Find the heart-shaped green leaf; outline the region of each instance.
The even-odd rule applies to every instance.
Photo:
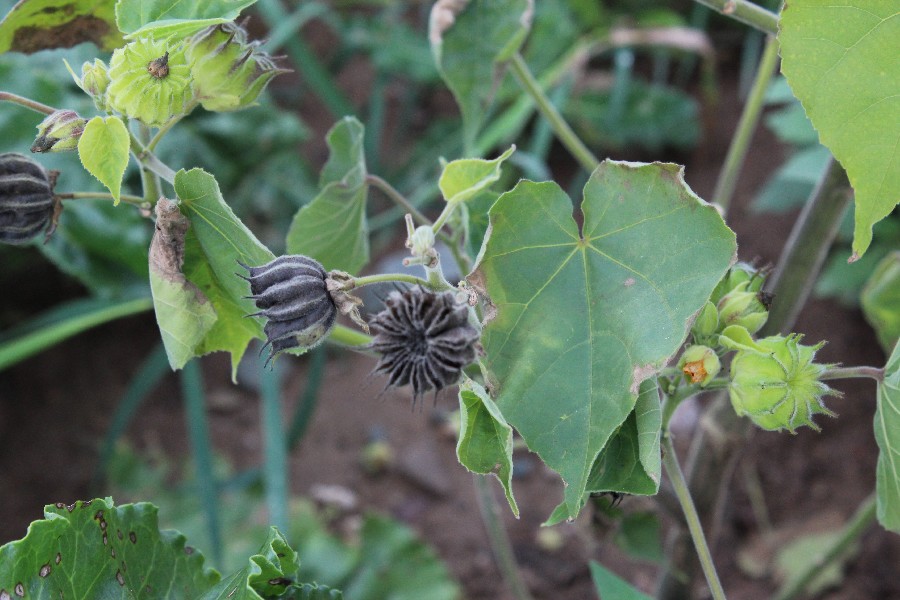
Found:
[[[114,12],[114,0],[24,0],[16,3],[0,23],[0,53],[11,51],[29,53],[55,48],[68,48],[87,41],[93,42],[103,50],[110,51],[121,45],[122,37],[116,27]]]
[[[488,188],[500,178],[502,163],[510,157],[516,150],[514,144],[501,155],[493,160],[477,159],[461,159],[452,161],[445,166],[439,180],[438,184],[443,196],[448,203],[459,202],[466,202]]]
[[[877,398],[877,405],[874,423],[875,438],[880,451],[876,469],[877,516],[880,523],[887,529],[900,533],[900,342],[895,347],[885,367],[884,378],[878,385]]]
[[[570,518],[578,513],[596,457],[635,407],[639,386],[671,358],[684,341],[692,321],[735,257],[735,237],[715,209],[698,198],[685,184],[678,165],[604,162],[592,175],[584,190],[582,232],[572,217],[572,201],[555,183],[522,182],[499,198],[490,211],[491,230],[481,258],[469,281],[488,298],[483,342],[497,403],[507,421],[517,429],[531,448],[566,481],[565,500]]]
[[[900,95],[897,90],[900,79],[900,24],[896,0],[850,0],[824,3],[820,0],[791,0],[782,11],[779,28],[783,73],[819,134],[821,142],[830,149],[846,170],[855,192],[855,223],[853,249],[855,257],[862,256],[871,243],[873,225],[891,213],[900,199],[900,132]]]
[[[429,35],[433,54],[441,75],[455,97],[463,116],[464,136],[468,145],[473,142],[488,110],[495,88],[495,79],[499,66],[518,50],[530,29],[533,7],[531,0],[472,0],[466,3],[438,1],[432,9]]]
[[[191,227],[186,236],[183,272],[189,281],[198,287],[214,308],[218,318],[195,351],[196,355],[221,350],[231,352],[233,375],[249,341],[255,337],[262,337],[262,326],[258,319],[247,319],[246,315],[257,312],[252,300],[246,298],[249,292],[247,283],[235,274],[243,270],[239,263],[257,267],[272,260],[274,256],[235,215],[224,200],[214,177],[201,169],[176,172],[175,189],[181,203],[182,212],[190,218]]]
[[[327,270],[337,269],[355,274],[369,261],[368,227],[366,217],[366,203],[368,190],[363,140],[364,127],[355,117],[345,117],[328,132],[327,141],[330,151],[329,160],[323,168],[320,178],[320,192],[312,201],[297,212],[289,229],[286,242],[289,253],[310,256],[321,262]]]
[[[483,474],[493,473],[502,484],[508,501],[515,516],[519,517],[519,512],[512,490],[512,473],[513,431],[483,387],[467,378],[460,385],[459,397],[460,401],[460,429],[457,447],[457,455],[459,462],[471,472]]]
[[[119,201],[122,181],[129,160],[130,138],[126,127],[119,117],[93,117],[86,125],[78,144],[78,154],[84,168],[109,189],[117,205]]]

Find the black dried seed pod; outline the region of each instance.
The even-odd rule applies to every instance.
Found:
[[[249,282],[253,300],[260,311],[249,316],[262,316],[268,319],[264,329],[267,339],[264,347],[270,347],[269,362],[282,351],[293,348],[311,348],[323,341],[333,326],[337,315],[337,309],[325,283],[326,272],[320,263],[308,257],[300,255],[288,255],[279,257],[264,265],[257,267],[242,266],[249,271],[249,277],[244,278]]]
[[[382,355],[374,372],[389,375],[389,386],[412,385],[415,399],[432,389],[437,391],[457,382],[463,368],[475,360],[476,354],[475,345],[479,338],[479,332],[468,323],[468,307],[458,302],[452,292],[435,293],[419,287],[414,287],[401,292],[392,292],[385,302],[386,308],[370,320],[370,328],[376,334],[369,347]]]
[[[25,244],[33,238],[43,229],[51,229],[56,204],[53,191],[57,173],[47,171],[39,164],[27,157],[16,153],[2,153],[0,157],[0,242],[15,245]]]

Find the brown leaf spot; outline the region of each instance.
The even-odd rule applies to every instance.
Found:
[[[25,596],[25,589],[24,584],[20,582],[16,584],[14,591],[16,595],[16,596],[23,597]]]
[[[45,578],[50,575],[51,571],[51,565],[48,563],[42,566],[39,571],[39,575],[41,578]]]
[[[129,533],[129,537],[130,541],[134,544],[136,544],[137,540],[137,538],[135,532],[134,533],[133,531]]]
[[[55,562],[58,566],[60,564],[62,559],[61,555],[62,554],[58,552],[55,558]]]
[[[641,383],[656,373],[657,369],[654,365],[650,364],[646,365],[638,365],[633,368],[632,375],[632,379],[630,389],[631,394],[636,395],[639,393],[639,388]]]
[[[4,589],[0,589],[0,600],[11,600],[11,597],[8,592]]]
[[[117,570],[116,575],[116,579],[120,586],[124,586],[125,582],[123,574],[122,574],[121,570]]]
[[[165,198],[160,198],[156,205],[155,212],[157,217],[154,235],[151,244],[149,254],[150,268],[167,280],[183,284],[186,280],[181,271],[184,259],[184,243],[185,235],[190,226],[190,222],[185,216],[181,214],[177,203]]]
[[[99,18],[92,15],[78,15],[68,22],[46,28],[27,26],[18,28],[14,35],[10,49],[14,51],[30,54],[41,50],[57,48],[69,48],[87,41],[94,42],[97,46],[104,47],[104,39],[110,32],[110,25]]]

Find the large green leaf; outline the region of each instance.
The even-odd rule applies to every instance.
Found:
[[[790,85],[819,134],[821,142],[828,147],[845,168],[855,191],[855,225],[853,250],[856,257],[864,254],[872,239],[872,226],[890,213],[900,200],[900,153],[896,150],[900,144],[900,96],[897,92],[897,83],[900,79],[900,20],[896,0],[842,0],[835,2],[816,0],[791,0],[781,14],[779,38],[782,58],[782,69]]]
[[[865,317],[875,330],[879,341],[886,352],[896,345],[900,336],[900,251],[894,251],[885,256],[872,273],[861,294],[860,301]]]
[[[487,365],[495,379],[496,401],[507,421],[520,432],[529,447],[566,481],[565,502],[571,518],[578,513],[595,459],[635,406],[640,383],[664,365],[684,341],[695,312],[699,310],[734,259],[736,240],[713,207],[704,203],[684,184],[680,166],[668,164],[642,164],[605,161],[592,175],[584,190],[582,232],[572,217],[572,201],[555,183],[522,182],[499,198],[490,211],[491,230],[479,263],[468,280],[488,297],[483,339]]]
[[[200,553],[186,547],[184,537],[173,531],[158,531],[156,507],[146,503],[114,507],[111,498],[75,503],[69,506],[58,504],[45,507],[45,519],[33,522],[25,538],[0,547],[0,597],[9,598],[22,597],[41,600],[68,598],[150,599],[163,598],[197,598],[220,578],[217,573],[203,567],[204,558]]]
[[[262,326],[258,319],[249,319],[244,316],[256,312],[253,301],[247,298],[250,292],[246,282],[235,274],[241,270],[239,262],[251,266],[257,266],[270,261],[275,257],[234,214],[224,200],[213,176],[200,169],[176,172],[175,189],[181,202],[182,211],[190,218],[191,227],[187,235],[183,271],[189,281],[198,287],[212,304],[218,318],[206,337],[196,349],[197,354],[221,350],[231,352],[233,373],[251,338],[262,337]]]
[[[457,455],[459,462],[471,472],[483,474],[493,473],[503,485],[507,500],[515,516],[519,517],[519,512],[512,490],[512,473],[513,431],[483,387],[467,378],[460,385],[459,395],[460,405],[460,429],[457,447]]]
[[[235,20],[244,8],[254,4],[257,0],[200,0],[189,2],[178,0],[117,0],[115,7],[115,18],[119,29],[130,37],[134,37],[148,33],[154,36],[161,37],[178,34],[185,35],[209,25]]]
[[[880,450],[877,464],[876,477],[877,515],[879,522],[886,528],[900,533],[900,344],[897,344],[885,367],[884,380],[878,384],[877,405],[874,422],[875,439]]]
[[[112,116],[106,118],[94,117],[86,124],[78,144],[78,154],[84,168],[108,188],[118,205],[123,177],[129,161],[130,137],[126,127],[120,118]]]
[[[467,3],[437,2],[432,10],[430,37],[432,49],[440,73],[459,104],[464,124],[464,135],[468,146],[472,143],[483,122],[492,98],[498,70],[522,44],[530,28],[533,5],[529,0],[472,0]],[[464,7],[454,15],[459,5]]]
[[[0,53],[10,51],[29,53],[55,48],[68,48],[87,41],[93,42],[103,50],[113,50],[121,44],[122,38],[115,25],[114,10],[114,0],[24,0],[17,3],[0,22]]]
[[[363,141],[364,131],[363,125],[354,117],[345,117],[329,130],[327,137],[330,156],[321,173],[319,194],[306,206],[300,209],[294,217],[287,236],[287,249],[289,253],[310,256],[321,262],[327,270],[337,269],[356,274],[369,260],[368,227],[366,217],[366,200],[368,191]]]
[[[189,220],[181,214],[176,203],[165,199],[160,199],[156,207],[156,227],[149,253],[150,284],[153,297],[155,313],[168,359],[173,370],[180,369],[197,354],[197,348],[217,321],[217,314],[209,300],[196,285],[187,280],[182,271],[185,243],[185,235],[190,225]]]

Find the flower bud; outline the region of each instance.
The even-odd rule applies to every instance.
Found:
[[[369,347],[382,355],[374,372],[389,375],[389,386],[412,385],[415,400],[431,389],[437,391],[456,383],[464,367],[473,362],[476,356],[475,345],[479,338],[479,332],[468,323],[468,306],[457,301],[453,292],[434,293],[416,286],[401,292],[392,292],[385,302],[386,307],[368,323],[375,336]]]
[[[786,429],[793,433],[797,427],[807,425],[818,431],[819,427],[812,422],[812,417],[818,413],[835,416],[822,402],[823,396],[839,394],[818,379],[828,366],[814,362],[815,352],[824,345],[806,346],[800,344],[801,335],[793,334],[786,336],[774,336],[751,342],[752,345],[740,344],[741,348],[732,360],[729,393],[733,407],[739,416],[747,416],[759,427],[771,431]]]
[[[768,308],[764,302],[766,298],[761,291],[750,291],[751,281],[745,281],[739,284],[728,293],[722,297],[718,304],[718,319],[720,327],[724,328],[729,326],[736,325],[746,328],[749,333],[755,333],[761,329],[768,317]]]
[[[47,116],[37,127],[39,133],[31,147],[32,152],[36,153],[75,150],[82,134],[87,121],[72,110],[58,110]]]
[[[224,23],[208,27],[191,37],[186,48],[186,53],[201,104],[206,110],[223,112],[238,110],[252,105],[272,78],[288,70],[278,68],[268,54],[258,49],[259,42],[248,43],[246,30],[234,23]]]
[[[765,281],[766,269],[758,269],[747,263],[739,262],[734,265],[717,285],[712,294],[710,300],[714,304],[718,304],[722,297],[729,293],[740,285],[745,283],[747,284],[746,291],[756,292],[760,291]]]
[[[101,59],[95,59],[93,63],[89,62],[82,63],[82,75],[80,83],[80,87],[89,95],[93,98],[95,106],[100,110],[106,110],[107,106],[105,94],[110,82],[110,79],[107,66]]]
[[[433,250],[435,242],[435,236],[432,226],[423,225],[415,229],[414,233],[410,237],[407,244],[411,250],[411,254],[416,257],[425,257],[429,252]]]
[[[691,332],[695,342],[705,344],[717,333],[719,324],[717,307],[711,302],[707,302],[697,316],[692,326]]]
[[[53,189],[58,172],[53,171],[47,172],[41,165],[22,155],[14,153],[0,154],[0,242],[15,245],[25,244],[34,237],[43,229],[52,230],[54,212],[58,203],[54,196]]]
[[[194,97],[190,70],[182,46],[169,46],[165,40],[139,39],[113,52],[108,74],[110,80],[106,93],[106,100],[109,107],[131,118],[137,119],[149,126],[161,126],[171,118],[185,113]]]
[[[264,329],[267,339],[265,346],[270,346],[269,362],[279,353],[292,348],[309,349],[321,343],[333,327],[337,313],[335,303],[326,288],[326,272],[320,263],[308,257],[300,255],[285,255],[257,268],[243,265],[249,272],[249,281],[253,300],[260,311],[250,316],[262,316],[268,319]]]
[[[689,347],[683,352],[678,364],[678,368],[687,376],[691,383],[699,383],[702,387],[707,385],[721,371],[721,364],[719,358],[714,350],[706,346],[700,345],[694,345]]]

